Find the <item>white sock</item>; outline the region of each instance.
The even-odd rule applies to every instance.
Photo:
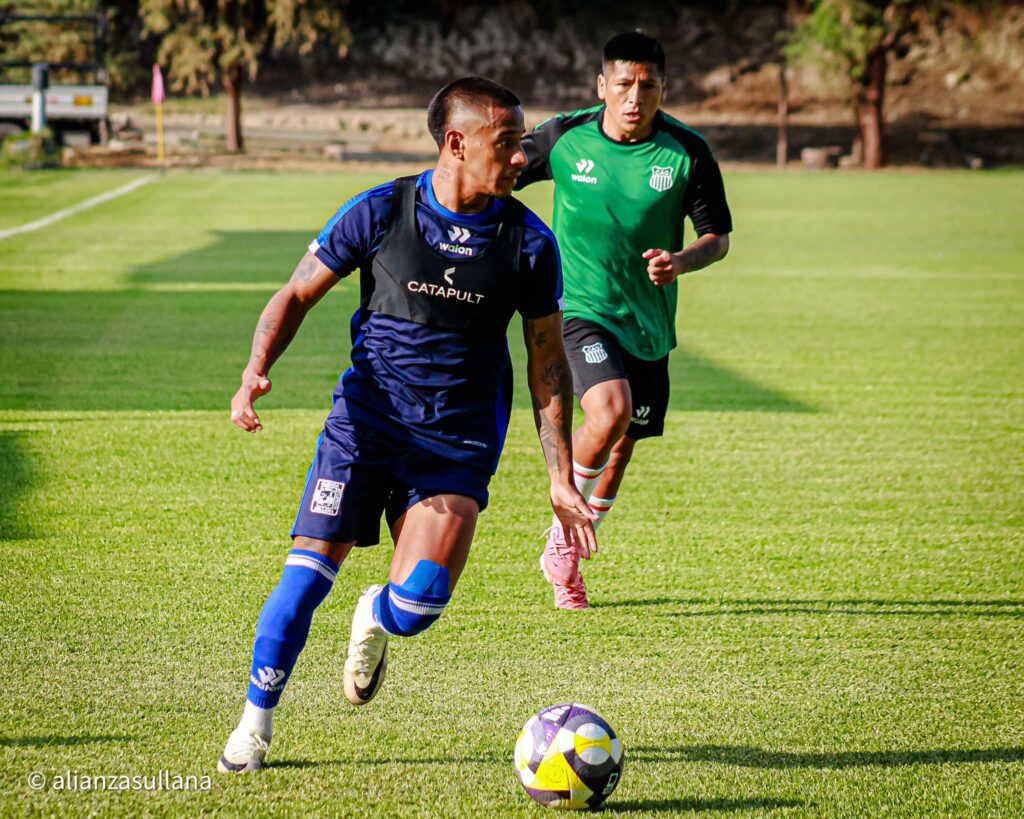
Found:
[[[239,726],[247,731],[253,731],[270,740],[273,732],[273,708],[262,708],[252,703],[247,700]]]
[[[617,496],[609,499],[595,497],[591,496],[588,500],[591,510],[597,514],[597,518],[594,522],[594,528],[596,529],[608,514],[617,498]]]
[[[583,495],[585,499],[589,500],[601,476],[609,464],[607,460],[604,464],[598,467],[587,467],[580,464],[574,460],[573,465],[575,483],[578,490]]]

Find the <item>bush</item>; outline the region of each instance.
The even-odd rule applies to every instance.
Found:
[[[0,161],[4,166],[31,170],[36,169],[60,167],[61,161],[61,150],[51,130],[45,129],[39,133],[24,132],[8,136],[3,140]]]

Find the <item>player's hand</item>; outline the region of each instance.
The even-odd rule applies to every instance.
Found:
[[[574,486],[554,482],[551,487],[551,503],[556,516],[561,523],[567,544],[576,548],[582,558],[588,559],[598,551],[596,536],[593,523],[598,518],[585,499]]]
[[[665,250],[657,249],[649,249],[641,255],[648,262],[647,271],[651,280],[655,285],[662,286],[674,282],[682,272],[678,259],[671,253]]]
[[[231,400],[231,421],[242,430],[249,432],[255,432],[262,429],[262,423],[253,406],[255,400],[271,391],[271,381],[264,375],[252,373],[247,370],[243,375],[242,384]]]

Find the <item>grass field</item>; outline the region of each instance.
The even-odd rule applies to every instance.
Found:
[[[602,535],[601,556],[585,569],[594,607],[580,615],[556,612],[536,566],[546,516],[545,474],[522,385],[491,507],[482,517],[470,566],[446,615],[426,635],[394,644],[388,682],[375,703],[357,711],[343,700],[340,677],[352,608],[363,587],[386,577],[387,545],[353,555],[321,610],[278,715],[271,767],[256,776],[212,779],[208,792],[64,792],[53,789],[57,775],[209,775],[241,710],[255,619],[284,562],[286,536],[334,381],[347,362],[347,320],[358,299],[354,282],[342,282],[313,313],[274,374],[274,392],[263,401],[264,433],[247,437],[229,425],[227,412],[259,310],[338,203],[379,178],[333,174],[177,173],[42,231],[0,241],[0,663],[7,681],[0,719],[0,813],[458,816],[541,815],[516,784],[510,754],[520,725],[540,707],[570,699],[594,705],[617,727],[627,753],[626,772],[605,813],[812,816],[1021,815],[1024,803],[1024,172],[827,174],[738,172],[726,175],[737,230],[728,260],[683,282],[669,431],[660,443],[644,445]],[[132,180],[139,172],[0,174],[0,228],[21,224]],[[549,217],[550,189],[535,188],[524,199]],[[32,771],[48,778],[42,791],[28,787]],[[514,323],[511,344],[520,366],[522,343]]]

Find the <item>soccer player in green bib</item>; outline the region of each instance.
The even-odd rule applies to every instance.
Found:
[[[562,256],[565,293],[565,346],[585,420],[573,438],[575,482],[601,521],[611,510],[638,440],[662,435],[669,396],[668,354],[676,345],[675,322],[679,277],[722,259],[727,254],[732,225],[719,166],[704,137],[658,109],[665,95],[665,55],[657,39],[636,31],[614,36],[604,47],[601,73],[596,80],[600,106],[554,117],[541,124],[522,143],[529,163],[516,187],[547,179],[555,181],[554,228]],[[553,586],[556,607],[582,610],[590,605],[578,560],[591,557],[588,549],[568,544],[557,519],[552,524],[540,566]],[[688,216],[698,238],[688,244],[684,241],[684,220]]]

